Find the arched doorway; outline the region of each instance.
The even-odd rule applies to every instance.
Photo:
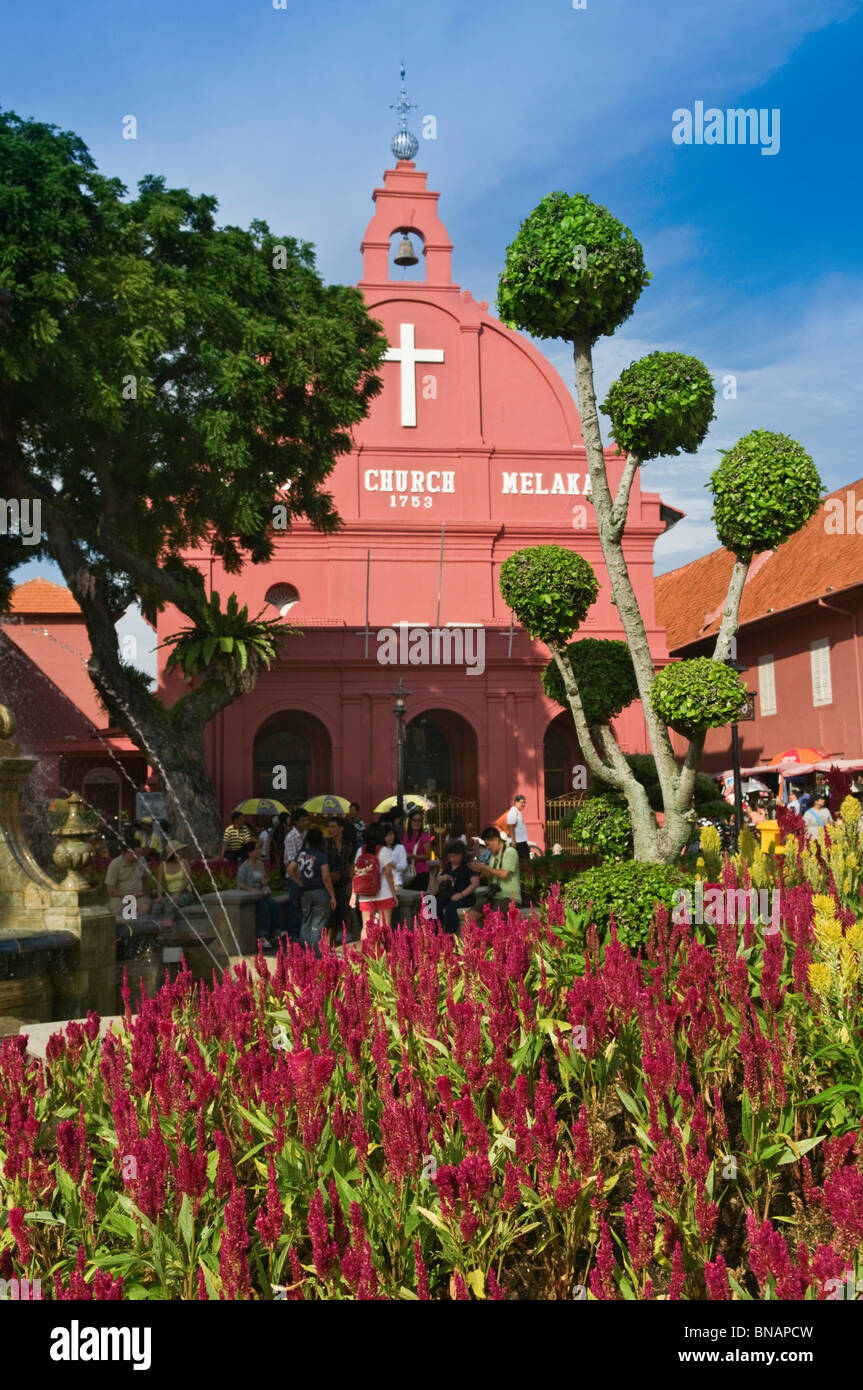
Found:
[[[565,796],[573,791],[573,769],[584,761],[580,754],[579,746],[570,714],[562,712],[547,727],[544,738],[544,760],[545,794],[547,799]]]
[[[546,843],[548,849],[559,843],[564,850],[572,851],[575,847],[567,822],[573,810],[588,795],[585,789],[586,769],[570,714],[562,711],[546,728],[543,742],[545,799]],[[575,777],[576,769],[581,769],[581,776]]]
[[[273,797],[291,808],[299,804],[311,796],[332,791],[332,753],[330,736],[324,725],[317,718],[302,711],[290,710],[280,712],[269,719],[259,729],[255,738],[253,756],[253,775],[254,795]]]
[[[478,745],[475,731],[467,720],[455,712],[442,709],[432,709],[414,718],[407,724],[405,752],[405,790],[424,793],[441,807],[441,818],[448,824],[454,815],[462,815],[475,832],[478,809]]]

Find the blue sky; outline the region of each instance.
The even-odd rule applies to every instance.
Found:
[[[418,135],[422,115],[437,117],[437,140],[422,140],[418,161],[441,194],[441,214],[455,244],[454,277],[492,305],[507,245],[536,201],[554,188],[586,192],[626,223],[642,241],[654,278],[629,321],[595,349],[598,387],[602,393],[624,365],[656,347],[693,352],[706,362],[718,384],[727,373],[736,377],[737,399],[717,399],[717,418],[699,455],[648,464],[643,483],[688,515],[656,548],[657,572],[680,565],[716,546],[705,482],[723,449],[755,427],[784,431],[809,448],[829,489],[863,476],[856,440],[863,434],[861,220],[859,70],[863,41],[863,12],[853,0],[732,0],[694,7],[690,0],[591,0],[579,11],[568,1],[377,0],[372,6],[318,1],[212,0],[62,2],[6,10],[0,105],[80,133],[102,170],[133,184],[146,173],[163,173],[171,184],[217,195],[225,223],[265,218],[276,231],[316,243],[320,270],[329,281],[356,282],[360,273],[359,242],[371,209],[370,193],[389,164],[399,63],[404,59]],[[780,153],[763,156],[757,146],[677,146],[671,139],[673,110],[710,106],[780,109]],[[565,344],[550,342],[540,346],[570,382],[572,361]],[[122,121],[130,113],[138,120],[138,140],[122,139]],[[37,561],[19,576],[50,572]]]

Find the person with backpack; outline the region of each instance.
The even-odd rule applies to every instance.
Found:
[[[362,919],[361,944],[367,939],[367,930],[374,916],[379,916],[388,927],[391,923],[392,912],[397,903],[397,892],[393,873],[394,855],[386,846],[379,826],[371,825],[365,832],[363,845],[355,860],[350,905],[357,906]]]
[[[324,850],[324,834],[318,826],[311,826],[306,833],[304,846],[297,852],[296,859],[289,862],[287,872],[294,883],[299,887],[302,924],[300,934],[300,941],[305,947],[313,949],[316,955],[320,956],[320,939],[329,922],[331,912],[336,908],[337,903],[327,854]]]

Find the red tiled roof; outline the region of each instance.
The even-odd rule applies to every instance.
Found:
[[[771,612],[778,612],[863,583],[863,534],[828,534],[825,528],[824,502],[808,523],[777,550],[755,557],[744,588],[739,619],[741,625],[757,620]],[[717,632],[734,560],[730,552],[719,549],[684,566],[654,578],[657,623],[666,629],[670,653]],[[863,501],[863,479],[856,480],[828,495],[843,502],[848,491]]]
[[[50,615],[80,613],[80,608],[68,588],[40,578],[35,578],[16,587],[12,592],[10,609],[11,613]]]

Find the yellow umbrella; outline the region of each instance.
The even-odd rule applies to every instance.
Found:
[[[418,793],[411,793],[403,795],[403,805],[405,809],[422,809],[427,811],[433,809],[435,803]],[[374,808],[374,813],[379,814],[395,809],[398,800],[397,796],[393,795],[383,800],[379,805]]]
[[[350,801],[343,797],[333,794],[314,796],[303,803],[303,807],[311,814],[327,816],[346,814],[350,808]]]
[[[234,808],[237,813],[252,816],[275,816],[289,809],[276,799],[266,798],[250,798],[244,801]]]

